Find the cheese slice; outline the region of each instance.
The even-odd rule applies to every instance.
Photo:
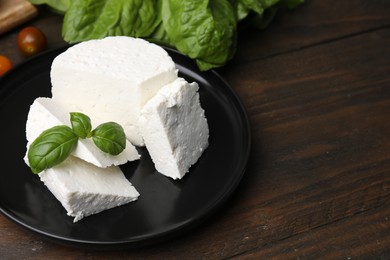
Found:
[[[45,130],[57,125],[66,125],[71,126],[69,112],[79,112],[77,111],[70,111],[57,102],[49,98],[40,97],[36,99],[30,107],[26,125],[26,137],[28,141],[27,147]],[[114,165],[120,165],[130,161],[138,160],[140,157],[135,147],[127,140],[126,147],[123,152],[115,156],[102,152],[93,142],[92,138],[82,139],[80,138],[75,149],[71,154],[75,156],[99,167],[108,167]],[[94,122],[93,118],[91,118],[92,126],[94,127],[98,126]]]
[[[145,143],[157,170],[161,173],[174,179],[180,179],[187,173],[189,169],[200,157],[208,145],[209,130],[204,111],[201,107],[199,99],[198,88],[198,84],[194,82],[190,84],[180,77],[178,79],[162,88],[142,109],[140,119],[140,127]]]
[[[124,127],[127,138],[135,145],[143,145],[143,139],[139,131],[138,120],[141,109],[146,102],[156,94],[159,89],[177,78],[177,70],[174,62],[165,50],[159,46],[140,39],[122,36],[116,36],[82,42],[71,47],[54,59],[51,69],[52,95],[53,99],[65,104],[71,110],[82,112],[93,117],[98,124],[109,121],[117,122]]]
[[[39,174],[41,180],[58,200],[66,210],[68,215],[75,217],[74,222],[78,221],[84,217],[137,200],[139,196],[138,192],[126,178],[118,166],[114,166],[103,169],[90,164],[77,158],[70,156],[62,163],[44,171]]]

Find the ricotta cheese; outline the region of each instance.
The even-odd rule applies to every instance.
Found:
[[[74,222],[78,221],[84,217],[137,200],[139,196],[138,192],[126,178],[118,166],[114,166],[103,169],[90,164],[77,158],[70,156],[62,163],[44,171],[39,174],[40,179],[60,202],[66,210],[68,215],[75,217]]]
[[[181,179],[195,162],[196,163],[208,145],[209,130],[204,111],[201,107],[199,99],[198,88],[198,84],[194,82],[190,84],[182,78],[178,79],[162,88],[142,109],[140,119],[140,127],[145,143],[146,147],[149,152],[157,170],[161,173],[174,179]]]
[[[70,119],[70,111],[57,102],[49,98],[45,98],[41,97],[36,99],[30,107],[26,125],[26,137],[28,141],[27,147],[29,147],[29,143],[33,142],[43,131],[57,125],[66,125],[71,126]],[[95,165],[103,168],[114,165],[120,165],[130,161],[138,160],[140,157],[135,147],[127,140],[126,147],[123,152],[116,156],[111,155],[103,152],[94,144],[91,138],[79,139],[78,144],[72,154],[77,157]],[[97,126],[91,117],[91,122],[93,127]]]
[[[177,78],[177,70],[174,62],[165,50],[159,46],[140,39],[129,37],[117,36],[115,37],[107,37],[103,39],[86,41],[73,46],[56,57],[52,64],[51,71],[52,93],[53,99],[64,104],[73,111],[78,111],[93,117],[98,124],[109,121],[117,122],[123,126],[128,139],[135,145],[144,145],[141,133],[139,131],[138,120],[141,109],[146,102],[156,94],[159,89]]]

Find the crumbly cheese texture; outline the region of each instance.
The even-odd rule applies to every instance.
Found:
[[[117,122],[123,126],[127,137],[133,144],[141,146],[144,144],[139,128],[138,122],[140,111],[145,103],[156,94],[159,89],[177,78],[177,69],[172,59],[164,49],[159,46],[137,38],[118,36],[114,37],[107,37],[103,39],[86,41],[73,46],[55,58],[52,64],[51,71],[52,93],[53,99],[65,104],[72,110],[82,112],[95,118],[96,123],[111,121]]]
[[[68,215],[74,217],[74,223],[85,217],[109,209],[129,203],[138,199],[139,193],[126,178],[118,166],[114,166],[103,169],[90,164],[77,158],[70,156],[62,163],[44,171],[39,174],[40,179],[60,202],[66,210]]]
[[[59,103],[50,98],[41,97],[36,99],[30,107],[30,109],[26,124],[26,137],[28,141],[27,147],[29,147],[29,143],[33,142],[43,131],[57,125],[66,125],[71,126],[69,112],[77,112],[75,111],[70,111]],[[95,165],[103,168],[115,165],[120,165],[130,161],[139,160],[140,156],[135,148],[128,140],[124,151],[118,155],[114,156],[107,153],[103,152],[94,144],[92,138],[81,139],[80,137],[75,149],[71,154],[77,157]],[[94,127],[98,126],[94,122],[93,118],[91,118],[92,126]]]
[[[194,82],[190,84],[180,77],[178,79],[162,88],[142,109],[140,119],[140,127],[145,143],[146,147],[149,152],[157,170],[161,173],[174,179],[180,179],[187,173],[189,169],[200,157],[208,145],[209,131],[208,125],[204,111],[200,104],[198,90],[198,84]]]

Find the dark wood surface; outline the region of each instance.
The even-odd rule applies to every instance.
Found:
[[[261,32],[251,28],[240,31],[237,55],[233,61],[218,71],[228,81],[238,94],[246,108],[250,120],[253,139],[253,146],[247,172],[237,190],[224,208],[196,229],[170,241],[144,248],[115,251],[95,251],[54,244],[24,230],[0,214],[0,259],[64,258],[69,259],[143,258],[211,259],[234,258],[279,259],[390,259],[390,0],[365,1],[307,0],[306,4],[292,12],[282,11],[267,30]],[[61,38],[61,17],[41,9],[39,16],[27,24],[39,26],[48,36],[50,49],[64,44]],[[0,37],[0,54],[8,55],[17,65],[25,60],[17,52],[15,42],[17,31],[21,28],[17,28]]]

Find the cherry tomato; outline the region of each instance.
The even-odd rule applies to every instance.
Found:
[[[28,57],[36,54],[46,49],[47,45],[47,41],[46,37],[42,31],[35,27],[30,26],[23,29],[18,33],[17,40],[17,44],[19,49],[22,54]]]
[[[12,68],[12,63],[7,57],[0,55],[0,76],[1,76],[5,73]]]

